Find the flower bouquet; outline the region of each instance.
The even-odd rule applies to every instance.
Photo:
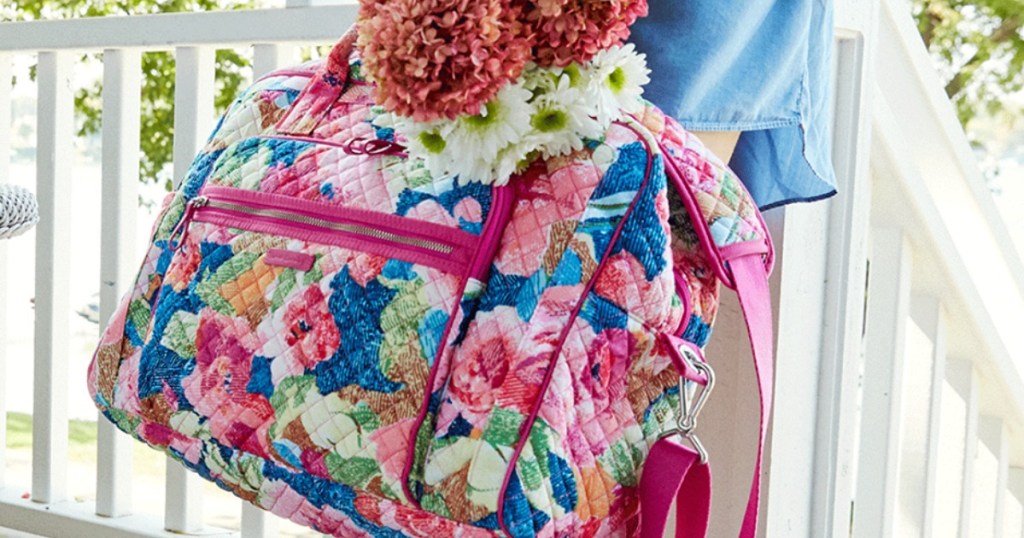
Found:
[[[600,137],[611,123],[642,108],[642,88],[649,80],[645,57],[626,43],[631,23],[647,13],[647,0],[361,0],[357,43],[361,51],[364,76],[376,83],[377,101],[387,111],[375,120],[379,127],[391,127],[405,140],[410,157],[421,159],[435,177],[456,176],[461,183],[472,181],[502,185],[537,157],[550,158],[581,150],[588,139]]]

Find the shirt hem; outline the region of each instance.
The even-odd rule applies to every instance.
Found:
[[[762,212],[779,207],[796,203],[810,203],[820,201],[834,196],[839,192],[834,188],[830,191],[822,194],[805,197],[796,197],[779,200],[759,207]]]

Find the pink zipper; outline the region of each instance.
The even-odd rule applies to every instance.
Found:
[[[185,215],[171,236],[170,245],[179,250],[185,243],[190,222],[203,222],[338,246],[434,267],[461,276],[468,276],[468,271],[474,266],[480,238],[461,230],[422,221],[359,209],[342,207],[281,195],[220,186],[208,186],[189,202]],[[180,239],[173,240],[180,231]]]
[[[302,135],[259,135],[254,138],[261,139],[295,141],[328,146],[338,148],[350,155],[390,155],[402,157],[408,156],[403,145],[396,142],[373,138],[354,137],[342,142]]]

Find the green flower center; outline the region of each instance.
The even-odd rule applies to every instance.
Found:
[[[563,129],[568,125],[569,121],[568,115],[565,111],[556,109],[540,109],[531,119],[531,126],[538,131],[544,133],[549,133],[558,131]]]
[[[500,109],[498,102],[493,101],[485,104],[485,112],[479,115],[465,117],[464,120],[469,127],[476,129],[484,129],[498,122]]]
[[[439,154],[443,152],[446,147],[446,142],[442,136],[436,131],[425,131],[418,134],[418,139],[421,145],[429,152],[435,154]]]
[[[621,67],[617,67],[613,72],[608,75],[607,79],[607,83],[611,90],[616,94],[620,93],[625,87],[627,79],[625,72]]]
[[[570,86],[575,88],[579,86],[579,83],[582,77],[578,64],[571,64],[563,68],[563,73],[569,77]]]

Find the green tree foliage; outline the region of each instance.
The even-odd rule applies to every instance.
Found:
[[[1006,96],[1021,90],[1024,85],[1022,70],[1024,66],[1024,0],[913,0],[913,12],[922,36],[931,53],[939,61],[940,73],[945,76],[947,94],[954,103],[961,121],[966,128],[978,114],[997,115],[1004,113],[1016,114],[1020,111],[1005,109]]]
[[[140,177],[144,182],[162,182],[170,189],[169,165],[173,158],[172,140],[173,132],[173,103],[175,72],[173,54],[169,52],[150,52],[142,56],[141,139],[142,161],[140,165]],[[16,0],[12,3],[0,1],[0,22],[26,20],[90,17],[253,8],[255,0]],[[248,59],[235,50],[218,50],[216,54],[216,77],[217,87],[215,107],[219,113],[226,109],[247,78],[246,72],[250,64]],[[97,133],[101,126],[101,84],[97,83],[76,91],[75,99],[79,136],[87,136]],[[97,62],[100,55],[90,55],[83,58],[85,62]]]

